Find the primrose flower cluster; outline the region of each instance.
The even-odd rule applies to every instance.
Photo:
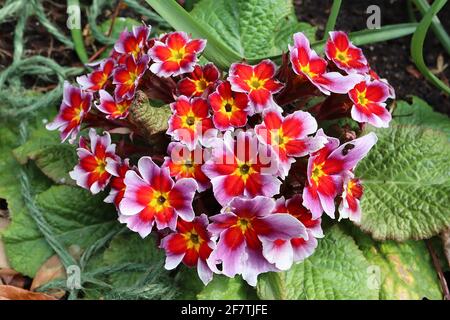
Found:
[[[88,133],[79,137],[78,163],[70,174],[79,186],[95,194],[105,190],[110,192],[104,201],[115,204],[118,212],[118,220],[143,238],[155,232],[166,255],[165,268],[172,269],[182,263],[189,267],[196,267],[201,280],[207,285],[215,273],[233,277],[240,274],[250,285],[256,285],[258,275],[265,272],[286,270],[313,254],[319,238],[323,237],[321,218],[324,212],[333,219],[337,208],[339,219],[347,218],[357,223],[361,217],[360,201],[363,194],[362,182],[354,174],[354,168],[376,143],[377,138],[373,132],[357,138],[357,133],[346,127],[338,128],[337,137],[327,135],[319,125],[321,121],[349,117],[363,126],[366,122],[377,127],[387,127],[392,117],[386,107],[386,99],[395,97],[392,87],[371,69],[361,50],[353,45],[344,32],[331,32],[325,47],[326,60],[315,52],[304,34],[296,32],[279,68],[269,59],[253,65],[243,62],[234,62],[228,70],[219,70],[213,63],[199,64],[199,57],[206,47],[206,40],[192,39],[185,32],[173,32],[150,39],[151,27],[141,26],[122,33],[109,57],[95,64],[91,73],[77,78],[78,87],[65,83],[63,99],[58,116],[46,126],[50,130],[59,129],[62,141],[75,142],[82,128],[89,128]],[[145,121],[132,121],[145,110],[136,97],[142,94],[150,101],[159,101],[163,106],[151,110],[171,110],[164,121],[165,131],[150,134]],[[105,132],[98,135],[96,128]]]

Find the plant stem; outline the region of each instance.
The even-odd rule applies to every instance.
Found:
[[[342,3],[342,0],[334,0],[330,11],[330,14],[327,21],[325,29],[324,34],[323,40],[326,40],[328,38],[329,34],[330,31],[334,30],[339,12],[340,11],[340,7]]]
[[[429,239],[425,240],[428,250],[432,258],[433,264],[438,275],[442,290],[444,295],[444,299],[446,300],[450,300],[450,294],[448,286],[446,280],[444,276],[443,271],[438,258],[437,257],[434,249]]]

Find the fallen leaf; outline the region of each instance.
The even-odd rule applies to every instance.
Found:
[[[412,76],[417,79],[419,79],[423,76],[422,75],[414,66],[410,65],[409,64],[406,68],[406,71]]]
[[[34,292],[12,286],[6,285],[0,285],[0,300],[58,300],[54,297],[43,293]]]
[[[24,288],[27,284],[28,283],[29,285],[29,278],[24,277],[23,275],[12,269],[8,268],[0,268],[0,285],[9,285],[21,288]]]
[[[66,273],[64,267],[61,262],[58,256],[54,255],[43,264],[40,268],[36,274],[34,278],[30,289],[33,291],[42,286],[54,280],[60,279],[64,279],[66,277]],[[57,298],[60,298],[64,296],[65,292],[64,290],[55,290],[48,293]]]
[[[31,285],[30,290],[34,291],[38,288],[54,280],[66,278],[66,273],[65,269],[57,255],[54,255],[46,261],[39,269],[36,274]],[[76,259],[80,258],[81,252],[81,247],[73,245],[68,248],[70,255]],[[51,290],[47,292],[47,293],[57,298],[62,298],[65,294],[65,290]]]

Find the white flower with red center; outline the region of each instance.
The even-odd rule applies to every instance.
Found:
[[[352,118],[357,121],[363,123],[369,123],[376,127],[388,127],[392,117],[390,112],[386,108],[385,101],[389,98],[390,94],[389,88],[385,83],[378,80],[372,81],[363,81],[357,84],[354,88],[350,90],[348,94],[353,103],[351,114]]]
[[[361,218],[361,213],[360,200],[363,194],[363,187],[360,180],[356,178],[355,179],[351,173],[345,178],[342,196],[342,200],[339,207],[339,214],[340,212],[339,220],[347,218],[355,222],[360,222]]]
[[[211,179],[214,195],[217,200],[221,205],[225,205],[235,197],[240,196],[245,196],[251,198],[260,195],[271,197],[279,192],[281,181],[277,179],[278,163],[276,157],[269,147],[259,142],[257,136],[252,132],[238,132],[235,140],[232,136],[230,131],[226,131],[222,140],[218,140],[217,145],[213,147],[211,158],[204,164],[202,168],[206,175]]]
[[[195,149],[191,151],[184,145],[178,142],[171,142],[168,147],[168,152],[171,157],[166,157],[162,167],[169,167],[170,175],[177,180],[184,178],[192,178],[198,183],[198,191],[201,192],[209,188],[211,184],[209,179],[202,170],[202,166],[209,157],[209,152],[198,145]]]
[[[334,218],[335,212],[335,206],[334,199],[342,190],[343,179],[350,171],[354,169],[357,164],[370,150],[377,141],[376,135],[372,132],[362,137],[343,144],[339,147],[339,140],[325,135],[320,128],[316,134],[328,138],[328,143],[321,149],[311,155],[308,161],[307,176],[307,183],[303,191],[303,205],[311,211],[314,219],[319,218],[324,210],[330,217]]]
[[[231,86],[229,82],[225,81],[218,86],[215,92],[209,95],[208,100],[213,112],[213,122],[216,128],[222,131],[230,130],[245,126],[247,122],[247,118],[250,114],[248,96],[244,93],[238,92],[234,92],[231,90]]]
[[[227,79],[231,84],[232,91],[247,93],[249,97],[250,105],[255,113],[262,112],[265,108],[274,107],[278,107],[273,99],[273,94],[278,93],[283,88],[283,84],[274,78],[276,69],[275,64],[269,60],[264,60],[255,66],[253,66],[243,63],[233,63],[230,68],[229,75]]]
[[[131,32],[125,30],[120,34],[119,38],[114,47],[115,51],[120,54],[128,54],[132,55],[137,60],[144,52],[145,47],[151,30],[151,26],[134,26]]]
[[[214,86],[214,85],[219,78],[220,73],[216,66],[211,63],[209,63],[203,66],[197,65],[195,66],[193,72],[189,74],[184,78],[179,81],[177,85],[177,89],[179,94],[189,97],[198,97],[208,93]]]
[[[175,231],[178,216],[187,221],[192,221],[194,217],[194,212],[192,206],[193,197],[197,188],[197,184],[194,179],[180,179],[175,184],[170,176],[168,168],[161,168],[156,165],[150,157],[142,157],[138,162],[137,172],[130,170],[126,173],[124,181],[126,187],[123,199],[120,203],[119,208],[121,214],[120,221],[127,224],[128,228],[144,237],[151,233],[155,221],[157,229],[169,228]]]
[[[327,64],[326,60],[318,56],[316,52],[311,49],[309,41],[303,33],[299,32],[299,33],[294,34],[294,46],[289,46],[291,64],[294,72],[298,75],[305,77],[324,94],[328,95],[332,92],[336,93],[345,94],[359,82],[363,79],[363,75],[351,74],[344,76],[337,72],[327,72]]]
[[[215,236],[219,236],[219,240],[207,262],[214,271],[218,263],[222,265],[222,273],[229,277],[239,274],[252,286],[256,285],[258,274],[278,269],[264,257],[264,243],[280,239],[289,241],[296,237],[307,237],[306,229],[296,218],[287,214],[272,214],[275,204],[275,200],[266,197],[258,196],[252,199],[236,197],[223,209],[221,213],[210,218],[212,222],[207,229]]]
[[[291,267],[293,263],[297,263],[302,261],[312,255],[317,246],[318,242],[316,238],[323,238],[323,232],[321,226],[321,218],[313,219],[311,213],[302,204],[302,199],[300,195],[295,195],[293,198],[286,200],[282,197],[277,200],[273,213],[280,214],[288,214],[294,217],[302,223],[306,229],[308,235],[294,238],[290,240],[278,239],[270,241],[263,241],[264,247],[264,256],[280,270],[287,270]]]
[[[71,178],[75,180],[77,184],[81,187],[91,191],[91,193],[96,194],[104,189],[108,185],[111,175],[106,169],[107,161],[111,160],[115,160],[118,158],[115,154],[115,144],[111,144],[111,137],[107,131],[103,136],[97,135],[96,131],[91,128],[89,132],[89,145],[84,138],[80,139],[79,147],[77,150],[77,154],[79,158],[79,163],[75,166],[74,170],[69,173]]]
[[[132,55],[128,55],[125,61],[125,64],[120,66],[115,69],[113,76],[113,82],[116,86],[115,91],[115,98],[119,100],[127,99],[131,99],[134,97],[136,89],[140,81],[148,66],[149,58],[147,55],[143,55],[137,61]]]
[[[100,111],[105,114],[107,119],[123,119],[127,117],[129,112],[130,107],[133,99],[122,99],[118,101],[111,96],[108,92],[104,90],[100,90],[99,93],[100,98],[99,102],[95,103],[96,108]]]
[[[82,120],[89,111],[91,107],[92,97],[92,93],[85,92],[76,87],[72,86],[66,81],[64,84],[63,100],[61,104],[59,112],[55,119],[45,127],[49,130],[54,130],[58,129],[60,132],[61,141],[64,142],[70,136],[69,140],[72,144],[80,130]]]
[[[279,111],[275,109],[269,109],[263,113],[263,123],[255,126],[255,131],[261,142],[270,145],[279,158],[279,173],[282,178],[286,177],[291,166],[295,161],[294,157],[303,157],[322,148],[327,139],[319,136],[313,137],[307,137],[317,131],[317,123],[313,116],[307,112],[301,111],[297,111],[285,117],[283,117]]]
[[[197,267],[197,271],[200,279],[206,286],[212,279],[213,275],[212,271],[206,262],[215,246],[215,242],[211,240],[211,233],[207,231],[208,221],[207,215],[203,214],[196,217],[193,221],[189,222],[179,219],[177,225],[176,232],[169,235],[162,239],[161,246],[166,252],[166,258],[165,269],[172,270],[182,262],[189,267]]]
[[[208,140],[214,138],[217,131],[214,127],[209,112],[209,107],[206,100],[202,98],[194,98],[190,99],[184,96],[181,96],[173,103],[169,105],[173,113],[169,120],[169,127],[167,131],[167,134],[171,135],[174,139],[181,142],[187,146],[190,150],[194,150],[198,143],[199,142],[204,145],[208,145]]]
[[[346,33],[339,31],[331,31],[329,33],[330,37],[327,41],[325,48],[325,51],[327,58],[334,62],[337,67],[344,71],[348,73],[355,73],[366,74],[369,69],[367,61],[363,54],[361,49],[353,45],[350,41]]]
[[[109,158],[107,161],[106,170],[111,174],[110,187],[111,189],[109,194],[104,201],[108,203],[114,203],[117,209],[119,205],[124,195],[126,186],[125,185],[124,180],[126,172],[130,170],[129,159],[121,160],[120,158],[114,159]]]
[[[112,59],[104,59],[100,64],[99,68],[94,71],[90,74],[81,76],[76,79],[78,83],[83,90],[92,91],[98,91],[104,88],[107,83],[109,78],[112,74],[115,67],[115,61]]]
[[[206,45],[206,40],[200,39],[192,39],[184,32],[173,32],[160,39],[155,41],[153,45],[148,52],[154,63],[150,66],[150,70],[155,74],[162,77],[176,76],[185,73],[192,72],[196,63],[198,62],[198,56],[204,49]]]

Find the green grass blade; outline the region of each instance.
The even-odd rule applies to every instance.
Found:
[[[402,24],[389,25],[379,28],[381,29],[372,29],[374,30],[367,29],[350,33],[349,36],[352,41],[355,45],[363,45],[386,41],[398,38],[409,35],[414,33],[419,23],[404,23]],[[325,44],[325,40],[323,40],[313,44],[313,48],[318,52],[322,52]]]
[[[210,61],[215,63],[220,69],[227,69],[232,63],[244,59],[240,55],[219,39],[215,37],[203,26],[199,23],[185,10],[174,0],[145,0],[149,5],[176,30],[184,31],[193,35],[193,37],[206,39],[208,42],[203,55]]]
[[[330,31],[334,30],[342,2],[342,0],[334,0],[330,11],[330,14],[327,21],[325,29],[324,34],[323,40],[326,40],[328,38],[329,34]]]
[[[446,85],[437,77],[429,70],[425,63],[423,55],[423,47],[426,35],[429,28],[433,20],[433,18],[440,10],[446,4],[447,0],[435,0],[430,8],[424,16],[420,22],[412,38],[411,43],[411,55],[415,64],[421,73],[432,83],[437,87],[447,94],[450,94],[450,88]]]
[[[432,29],[436,36],[439,40],[449,55],[450,55],[450,38],[447,32],[446,32],[437,15],[434,15],[432,19],[431,26]],[[427,1],[423,0],[412,0],[415,5],[419,10],[423,17],[426,13],[430,8],[430,6]]]
[[[84,44],[81,26],[79,27],[81,28],[71,28],[71,34],[75,50],[78,56],[82,63],[87,63],[88,61],[88,57]],[[67,0],[67,7],[71,7],[77,6],[79,9],[79,1],[77,0]]]

